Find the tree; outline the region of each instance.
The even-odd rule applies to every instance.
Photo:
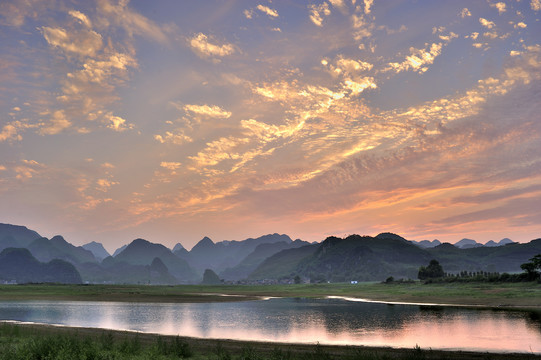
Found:
[[[440,278],[444,276],[444,271],[442,267],[437,260],[433,259],[433,261],[432,259],[427,267],[422,266],[419,268],[418,277],[421,280],[431,279],[436,278]]]
[[[531,257],[530,262],[525,263],[520,266],[526,273],[527,278],[530,280],[535,280],[540,279],[541,275],[540,273],[541,267],[541,254],[537,254],[532,259]]]

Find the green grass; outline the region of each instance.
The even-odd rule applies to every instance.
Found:
[[[338,359],[361,360],[405,359],[410,360],[439,359],[540,359],[541,356],[530,354],[494,354],[454,351],[439,351],[427,350],[416,347],[412,349],[372,348],[348,346],[334,346],[267,343],[183,338],[176,336],[161,336],[153,334],[144,334],[83,328],[78,329],[57,327],[43,325],[13,324],[4,323],[0,325],[0,360],[44,359],[53,360],[68,360],[149,359],[163,360],[167,359],[248,360],[329,360]]]
[[[200,285],[165,286],[130,285],[9,285],[0,285],[0,300],[68,300],[154,302],[192,302],[235,301],[241,299],[255,299],[262,296],[289,297],[314,297],[337,296],[354,297],[382,301],[472,305],[476,306],[541,308],[541,284],[534,282],[506,283],[442,283],[424,284],[416,282],[388,284],[375,283],[345,284],[313,284],[253,286],[235,285],[206,286]],[[241,297],[222,296],[218,294],[237,295]]]

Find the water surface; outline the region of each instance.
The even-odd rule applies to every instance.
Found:
[[[0,319],[80,327],[89,327],[208,338],[310,343],[382,346],[413,348],[418,344],[421,348],[452,349],[498,352],[528,352],[541,353],[541,318],[532,312],[482,310],[462,308],[410,305],[393,305],[347,301],[343,299],[299,299],[284,298],[259,301],[247,301],[216,303],[144,303],[65,301],[0,301]]]

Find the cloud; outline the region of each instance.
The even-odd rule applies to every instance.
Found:
[[[457,38],[458,38],[458,35],[456,33],[452,32],[450,32],[449,35],[439,35],[439,38],[444,41],[446,42],[450,42],[452,39]]]
[[[506,9],[506,4],[502,2],[498,2],[496,3],[488,4],[492,7],[496,8],[498,11],[500,15],[505,12],[506,12],[507,8]]]
[[[372,77],[363,77],[365,78],[354,79],[356,80],[350,79],[346,79],[344,82],[345,88],[346,88],[351,91],[352,95],[355,96],[361,93],[366,89],[370,88],[374,89],[378,87],[377,86]]]
[[[532,10],[536,11],[540,11],[541,9],[541,0],[531,0],[530,5]]]
[[[469,8],[463,8],[460,13],[460,16],[463,18],[472,16],[471,12],[467,9]]]
[[[518,29],[525,29],[527,26],[527,24],[523,22],[519,22],[513,26],[515,27],[513,28]]]
[[[18,129],[20,124],[19,122],[15,122],[13,123],[9,123],[3,126],[1,131],[0,132],[0,142],[6,141],[9,140],[14,140],[18,141],[22,140],[22,136],[18,133],[19,131]]]
[[[189,143],[193,141],[193,139],[185,134],[184,131],[180,130],[175,133],[168,131],[162,136],[163,135],[154,135],[154,139],[159,142],[163,144],[166,143],[170,143],[178,145],[183,145],[181,144]]]
[[[275,18],[279,16],[278,12],[275,10],[263,5],[259,4],[256,8],[257,9],[270,17]]]
[[[476,40],[478,38],[479,34],[478,32],[472,32],[471,35],[465,37],[468,37],[474,40]]]
[[[72,122],[66,118],[65,114],[63,110],[58,110],[53,113],[51,118],[48,122],[43,124],[43,125],[40,129],[40,135],[54,135],[59,133],[72,126]]]
[[[489,29],[491,29],[495,27],[495,23],[486,19],[482,18],[479,18],[479,23],[480,21],[481,25]]]
[[[232,113],[225,110],[216,105],[212,106],[206,105],[186,105],[183,107],[185,111],[194,113],[195,114],[213,118],[227,118],[231,117]]]
[[[254,14],[254,11],[251,9],[245,9],[243,12],[243,13],[247,19],[252,19]]]
[[[201,167],[214,166],[225,160],[239,160],[242,156],[240,150],[241,146],[248,143],[250,139],[240,138],[231,136],[229,137],[223,137],[217,140],[207,143],[205,149],[201,151],[195,156],[188,157],[195,162],[196,166]]]
[[[173,171],[178,169],[181,165],[181,163],[179,162],[168,162],[162,161],[160,164],[160,166],[169,170]]]
[[[436,57],[440,55],[442,50],[443,44],[441,43],[433,43],[427,50],[423,49],[416,49],[411,46],[410,51],[411,55],[407,56],[403,62],[399,63],[395,62],[393,63],[389,63],[389,67],[385,71],[392,70],[398,73],[405,71],[412,70],[421,73],[426,72],[429,68],[425,65],[432,65]]]
[[[357,42],[365,38],[368,38],[372,36],[372,32],[375,27],[373,22],[367,20],[363,14],[358,15],[354,13],[351,17],[353,25],[354,30],[353,37]]]
[[[0,24],[9,26],[18,27],[23,26],[27,17],[29,18],[36,19],[43,14],[50,8],[50,4],[39,0],[27,0],[23,1],[11,0],[5,0],[0,3]]]
[[[45,169],[45,165],[41,164],[34,160],[29,160],[23,159],[21,161],[22,165],[16,165],[13,169],[16,174],[15,178],[18,180],[27,180],[32,178],[40,174]]]
[[[370,14],[372,5],[373,5],[374,1],[375,0],[364,0],[364,10],[365,14]]]
[[[112,181],[108,179],[101,178],[96,181],[97,187],[95,188],[99,191],[104,192],[108,192],[113,185],[117,185],[120,183],[118,182]]]
[[[120,132],[130,129],[133,129],[135,125],[127,123],[126,120],[118,116],[113,115],[112,113],[107,113],[104,118],[108,122],[107,127],[113,130]]]
[[[202,33],[198,33],[189,39],[189,43],[195,53],[204,58],[213,57],[222,57],[230,55],[234,53],[235,49],[233,45],[228,43],[221,44],[217,43],[217,41]]]
[[[138,66],[129,39],[122,45],[123,51],[116,50],[116,45],[109,36],[105,46],[101,35],[92,29],[93,24],[86,15],[76,10],[69,10],[69,16],[77,21],[66,22],[66,27],[55,26],[55,27],[44,26],[40,28],[45,39],[52,49],[60,51],[65,57],[63,69],[69,70],[63,75],[56,73],[56,77],[61,79],[58,83],[61,87],[54,99],[50,99],[50,107],[55,107],[51,121],[43,124],[39,134],[46,135],[56,134],[72,126],[78,133],[87,133],[92,131],[96,124],[104,124],[107,128],[117,131],[122,131],[134,127],[120,117],[112,115],[112,111],[106,108],[117,100],[115,93],[118,86],[124,84],[128,77],[128,71]],[[96,24],[106,31],[109,27],[103,27],[104,20],[103,16],[111,18],[117,15],[114,9],[99,16]],[[131,10],[126,10],[125,16],[129,17],[134,14]],[[101,1],[101,6],[109,3]]]
[[[114,54],[102,56],[102,59],[98,60],[94,59],[88,59],[83,65],[81,69],[67,75],[68,80],[65,92],[78,92],[75,82],[88,84],[89,83],[95,83],[104,86],[113,86],[110,82],[113,78],[125,74],[129,67],[137,67],[137,63],[133,57],[128,54],[118,53],[112,53]]]
[[[76,10],[71,10],[67,13],[73,17],[81,22],[81,23],[89,28],[93,27],[92,26],[91,22],[86,15]]]
[[[323,17],[328,16],[332,13],[331,12],[329,8],[328,3],[325,2],[319,5],[312,4],[308,6],[309,10],[309,17],[312,22],[317,26],[321,27],[323,24]]]
[[[98,0],[98,10],[102,12],[108,18],[113,22],[118,24],[124,28],[131,38],[135,35],[143,36],[164,44],[168,44],[169,40],[166,34],[162,28],[146,17],[136,12],[129,7],[128,8],[129,0],[125,0],[119,1],[116,5],[111,3],[109,0]]]
[[[101,49],[103,44],[101,35],[92,30],[85,29],[78,31],[68,31],[62,28],[54,28],[45,26],[40,28],[45,39],[51,46],[58,47],[67,52],[85,56],[95,56],[97,52]]]
[[[332,6],[336,8],[343,13],[347,13],[347,6],[344,1],[345,0],[329,0]]]
[[[372,70],[373,64],[364,61],[346,58],[342,55],[339,55],[335,61],[335,65],[330,64],[328,65],[331,72],[336,75],[343,74],[349,74],[347,75],[355,74],[359,74],[368,71]],[[325,63],[322,65],[327,65],[328,63],[325,59]]]

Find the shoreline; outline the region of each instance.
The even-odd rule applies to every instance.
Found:
[[[497,310],[520,311],[526,311],[541,312],[541,305],[532,305],[528,306],[504,304],[500,305],[467,304],[451,303],[433,303],[415,302],[393,301],[378,300],[362,298],[342,296],[326,296],[327,299],[338,299],[346,301],[378,304],[395,305],[420,306],[433,307],[452,307],[467,308],[483,310]]]
[[[541,359],[541,354],[528,352],[496,352],[453,349],[441,349],[401,348],[386,346],[347,345],[333,345],[314,343],[298,343],[206,338],[190,337],[179,335],[165,335],[135,331],[98,328],[80,327],[1,320],[0,323],[17,327],[26,330],[35,335],[44,336],[75,335],[79,337],[94,339],[110,334],[116,341],[131,341],[135,339],[145,345],[150,345],[161,339],[173,340],[178,339],[186,343],[199,354],[205,356],[213,355],[217,349],[235,354],[240,353],[246,349],[254,350],[261,354],[268,355],[277,350],[304,357],[320,352],[326,354],[329,358],[360,357],[365,356],[369,358],[378,357],[397,359],[403,358],[408,359],[418,356],[423,359],[458,359],[467,360],[490,359],[498,360],[502,359]]]

